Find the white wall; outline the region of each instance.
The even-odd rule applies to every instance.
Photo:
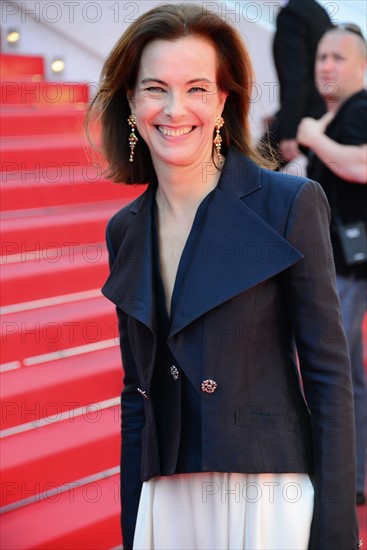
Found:
[[[46,64],[46,77],[50,80],[81,81],[90,83],[93,89],[98,81],[103,61],[110,50],[129,24],[145,11],[163,2],[159,0],[141,0],[129,1],[103,0],[99,1],[79,0],[24,0],[5,1],[1,2],[1,31],[2,51],[16,53],[36,54],[44,56]],[[276,14],[280,7],[282,0],[232,1],[224,0],[204,1],[196,2],[232,21],[238,28],[243,36],[252,57],[256,76],[256,84],[252,107],[252,123],[255,136],[261,133],[260,122],[261,118],[276,111],[278,98],[276,73],[274,69],[271,51],[272,38]],[[328,11],[334,23],[342,21],[353,21],[365,28],[367,18],[365,0],[343,1],[319,0]],[[66,66],[63,74],[56,77],[51,73],[50,64],[53,58],[60,56],[65,60]],[[20,43],[14,47],[9,46],[5,40],[6,31],[17,28],[21,33]]]

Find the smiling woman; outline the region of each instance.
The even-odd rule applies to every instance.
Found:
[[[208,41],[196,36],[187,36],[171,42],[168,49],[166,40],[155,40],[146,46],[141,57],[137,83],[129,98],[130,108],[136,119],[136,124],[140,134],[149,148],[154,168],[156,172],[161,170],[162,165],[191,166],[195,164],[201,168],[204,163],[212,163],[212,145],[215,120],[223,111],[227,93],[219,89],[217,83],[217,62],[215,47]],[[210,169],[214,173],[214,163]]]
[[[115,182],[149,182],[148,188],[136,201],[120,210],[108,223],[107,235],[111,272],[102,292],[117,306],[124,377],[122,397],[121,514],[124,548],[142,550],[318,549],[358,548],[358,533],[355,505],[355,475],[353,401],[347,348],[336,291],[334,265],[326,259],[330,248],[327,201],[318,183],[265,169],[263,159],[252,150],[248,121],[253,75],[248,53],[237,31],[218,16],[188,2],[163,5],[144,14],[131,25],[110,54],[103,69],[100,88],[90,108],[89,119],[101,117],[102,146]],[[322,250],[326,254],[320,269]]]
[[[228,95],[223,114],[225,122],[222,132],[222,151],[225,155],[230,145],[229,135],[233,145],[261,165],[271,167],[272,163],[265,159],[252,147],[248,119],[254,76],[250,58],[239,34],[222,19],[198,6],[194,6],[188,3],[187,7],[170,4],[149,11],[132,23],[117,43],[109,55],[102,70],[100,87],[91,105],[86,121],[87,130],[95,118],[102,122],[102,149],[109,164],[109,175],[115,182],[132,183],[147,183],[155,174],[148,145],[142,139],[135,151],[136,162],[129,163],[129,153],[123,145],[128,141],[130,129],[127,124],[120,124],[131,115],[131,106],[129,102],[142,86],[147,89],[147,93],[157,96],[164,93],[165,88],[159,80],[138,82],[138,74],[142,69],[141,62],[149,53],[152,43],[157,40],[162,40],[168,45],[166,55],[175,47],[175,55],[171,59],[171,63],[176,71],[188,66],[187,62],[200,59],[204,72],[190,77],[197,86],[191,88],[197,99],[197,103],[205,103],[220,90]],[[202,44],[215,52],[214,69],[208,79],[207,57],[200,52]],[[192,38],[200,41],[200,49],[192,51],[175,46],[175,42],[186,37],[191,45]],[[143,78],[158,78],[158,74],[153,75],[150,71]],[[158,72],[168,74],[168,68],[161,66]],[[178,9],[185,12],[185,21],[178,14]],[[211,127],[214,133],[215,119]],[[235,63],[240,58],[241,64]]]

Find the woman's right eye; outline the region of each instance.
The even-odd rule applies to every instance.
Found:
[[[163,88],[156,86],[152,86],[145,88],[144,92],[145,91],[155,94],[164,93],[165,90]]]

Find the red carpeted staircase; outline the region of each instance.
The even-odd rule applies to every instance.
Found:
[[[1,532],[0,547],[5,550],[56,549],[108,549],[120,546],[118,465],[119,461],[119,400],[122,378],[114,307],[99,292],[108,273],[107,254],[104,242],[105,225],[110,216],[142,191],[141,187],[116,186],[103,178],[101,168],[86,144],[82,128],[88,97],[88,86],[84,84],[53,83],[44,81],[43,58],[1,54],[0,58],[1,70],[1,227],[1,432]]]

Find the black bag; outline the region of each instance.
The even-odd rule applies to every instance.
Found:
[[[367,238],[366,227],[363,221],[359,221],[349,224],[344,224],[339,220],[337,218],[335,229],[338,235],[346,264],[350,266],[359,264],[367,261]]]

